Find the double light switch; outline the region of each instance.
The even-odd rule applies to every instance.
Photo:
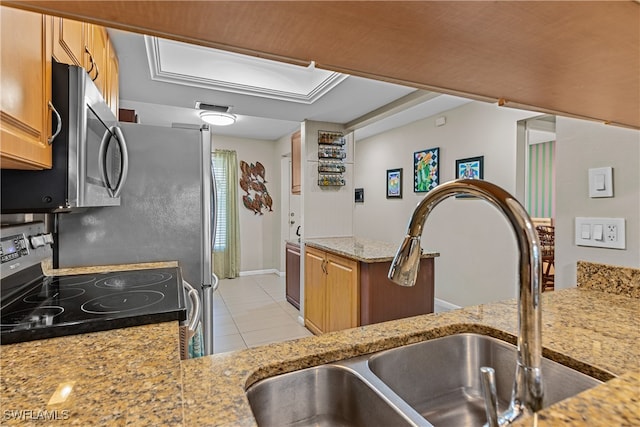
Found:
[[[625,228],[625,222],[624,218],[599,218],[577,217],[575,220],[575,244],[579,246],[587,246],[608,248],[621,249],[626,249]]]

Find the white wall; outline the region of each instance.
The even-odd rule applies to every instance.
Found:
[[[220,135],[213,135],[213,149],[221,149],[236,150],[239,163],[242,159],[248,163],[260,162],[264,165],[266,172],[267,189],[273,200],[273,212],[266,212],[262,215],[258,215],[244,207],[242,200],[243,190],[239,187],[239,183],[230,184],[237,186],[238,192],[240,231],[241,242],[240,247],[241,251],[240,272],[246,272],[279,269],[281,256],[279,248],[280,239],[281,197],[281,176],[279,155],[277,151],[278,141],[269,141],[229,137]],[[241,177],[240,170],[237,177]]]
[[[347,156],[345,163],[346,170],[344,174],[346,185],[338,187],[321,187],[317,185],[318,177],[318,131],[344,131],[343,126],[332,123],[309,121],[305,121],[302,126],[302,150],[303,155],[302,170],[302,214],[303,218],[302,233],[305,238],[324,237],[353,236],[353,195],[354,181],[353,172],[354,168],[353,145],[351,135],[347,135]]]
[[[439,115],[446,115],[446,126],[434,127],[434,116],[355,143],[355,187],[364,187],[365,202],[354,207],[354,235],[399,244],[405,234],[408,220],[416,204],[423,198],[424,193],[413,193],[413,152],[434,147],[440,147],[440,183],[455,179],[455,159],[484,155],[484,178],[515,194],[516,178],[516,121],[540,114],[526,111],[504,108],[485,103],[473,102]],[[453,304],[464,306],[515,297],[517,254],[515,240],[507,222],[497,210],[483,201],[466,199],[448,199],[436,208],[427,221],[422,241],[423,248],[440,252],[441,256],[435,260],[435,297]],[[386,199],[386,169],[403,168],[403,199]]]
[[[556,257],[555,262],[556,288],[574,287],[576,283],[576,260],[582,260],[621,266],[640,268],[640,132],[593,122],[561,117],[557,117],[556,126],[557,184]],[[625,217],[627,250],[606,249],[574,246],[574,220],[576,216],[599,217]],[[588,198],[588,168],[613,166],[614,188],[614,198]]]

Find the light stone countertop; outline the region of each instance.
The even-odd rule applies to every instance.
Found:
[[[61,268],[55,269],[52,266],[52,259],[49,258],[41,262],[42,271],[45,276],[60,276],[84,274],[105,273],[124,271],[129,271],[149,269],[160,268],[167,268],[178,267],[178,261],[154,262],[136,263],[128,264],[106,265]]]
[[[439,314],[431,314],[377,324],[236,352],[182,362],[185,398],[185,425],[254,426],[255,422],[245,394],[246,387],[262,379],[278,374],[451,334],[465,332],[475,332],[514,342],[516,334],[516,301],[509,301],[476,306]],[[640,300],[604,292],[575,288],[544,293],[542,297],[543,315],[543,343],[545,356],[608,382],[543,410],[533,418],[521,419],[516,426],[554,426],[558,425],[585,426],[640,425],[640,355],[638,319]]]
[[[183,361],[179,360],[177,322],[172,322],[8,345],[0,347],[0,402],[2,409],[2,424],[37,425],[54,424],[36,420],[11,418],[12,411],[49,411],[67,419],[63,424],[82,425],[115,425],[254,426],[255,422],[245,394],[246,387],[261,379],[282,373],[460,332],[477,332],[513,342],[516,334],[516,301],[510,300],[470,307],[445,313],[418,316],[244,350]],[[516,426],[587,426],[640,425],[640,327],[640,299],[585,287],[553,291],[542,294],[543,355],[608,382],[543,410],[535,416],[520,420]],[[50,400],[57,389],[63,389],[65,385],[72,387],[67,399],[57,404]]]
[[[358,237],[332,237],[330,238],[322,238],[304,239],[302,243],[319,249],[333,252],[340,255],[366,263],[384,262],[393,261],[400,242],[396,244]],[[422,258],[433,258],[441,255],[437,252],[431,251],[423,251]]]

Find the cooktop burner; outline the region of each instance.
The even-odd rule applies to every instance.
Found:
[[[46,301],[63,301],[72,298],[78,297],[84,294],[86,290],[82,288],[61,288],[54,286],[43,284],[39,293],[26,296],[22,301],[29,303],[40,304]]]
[[[2,300],[0,312],[0,344],[5,344],[133,326],[176,320],[186,320],[186,303],[179,268],[166,268],[97,274],[51,277],[41,277],[25,286],[24,291],[11,295],[11,301]]]
[[[91,283],[95,282],[96,278],[94,275],[80,275],[78,276],[70,276],[50,277],[46,277],[42,280],[44,284],[53,285],[61,287],[76,286],[82,285],[87,283]]]
[[[150,287],[160,284],[173,278],[172,275],[160,272],[135,271],[137,272],[128,272],[123,274],[119,274],[114,276],[96,281],[95,286],[100,288],[115,289],[129,289],[141,287]]]
[[[131,291],[102,296],[89,301],[83,304],[81,308],[84,312],[96,314],[121,313],[145,308],[157,303],[164,299],[164,293],[155,291],[135,291]]]

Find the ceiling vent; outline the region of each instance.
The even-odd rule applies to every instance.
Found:
[[[231,106],[221,106],[197,101],[194,108],[202,110],[199,114],[201,119],[207,123],[216,126],[227,126],[235,123],[237,119],[236,115],[229,113]]]

